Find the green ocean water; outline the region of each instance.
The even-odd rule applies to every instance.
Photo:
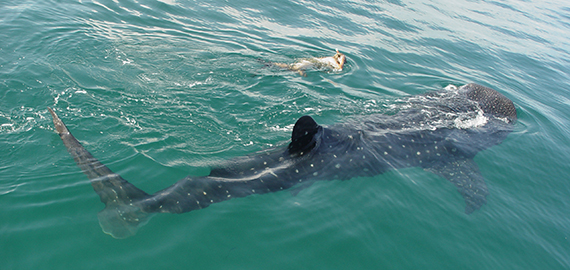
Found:
[[[18,1],[8,0],[0,3],[0,256],[0,269],[570,269],[570,99],[570,4],[566,1],[317,1],[288,1],[68,0]],[[515,102],[519,118],[514,130],[503,143],[481,152],[475,158],[490,190],[486,205],[471,215],[465,215],[463,198],[447,180],[414,167],[371,177],[316,183],[295,196],[286,191],[231,200],[185,214],[158,214],[132,238],[117,240],[103,233],[97,219],[102,203],[55,133],[47,107],[53,108],[87,149],[114,171],[149,193],[161,190],[188,175],[207,175],[211,163],[286,144],[296,118],[310,114],[322,125],[338,123],[353,116],[390,112],[402,104],[401,98],[472,82],[494,88]],[[291,63],[300,58],[332,56],[335,48],[346,54],[348,60],[343,72],[308,71],[307,76],[265,67],[259,60]]]

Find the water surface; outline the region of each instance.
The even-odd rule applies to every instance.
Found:
[[[0,268],[5,269],[157,269],[268,269],[570,269],[570,190],[568,162],[570,158],[569,61],[570,5],[564,1],[318,1],[181,1],[177,0],[9,1],[0,4],[0,150],[3,156],[0,169]],[[464,201],[450,182],[414,167],[373,177],[317,183],[293,196],[287,191],[232,200],[184,215],[157,215],[133,237],[117,241],[101,231],[95,214],[104,207],[54,131],[47,107],[53,107],[83,145],[110,168],[149,193],[159,190],[188,175],[206,175],[209,164],[287,143],[294,121],[306,113],[325,125],[341,122],[351,116],[391,112],[401,104],[401,98],[471,82],[494,88],[514,101],[520,118],[513,132],[502,144],[479,153],[475,159],[487,181],[490,193],[487,205],[471,215],[464,215]],[[265,68],[260,61],[293,62],[298,58],[333,55],[336,48],[349,57],[345,70],[337,73],[310,71],[305,78],[283,70]]]

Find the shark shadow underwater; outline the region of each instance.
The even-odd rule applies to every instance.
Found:
[[[116,238],[124,238],[134,235],[139,227],[145,224],[154,213],[182,213],[205,208],[211,204],[235,198],[278,191],[295,187],[306,187],[317,180],[345,180],[360,176],[371,176],[395,169],[409,167],[419,167],[443,177],[456,186],[466,203],[465,211],[468,215],[485,204],[488,191],[485,181],[473,159],[478,152],[502,142],[513,129],[517,116],[513,102],[495,90],[476,84],[468,84],[458,88],[453,87],[421,95],[408,97],[400,110],[392,115],[377,114],[358,117],[341,124],[326,127],[319,125],[309,116],[300,117],[294,126],[290,143],[286,146],[232,159],[211,168],[210,175],[202,177],[186,177],[167,188],[152,194],[142,191],[102,164],[88,152],[70,132],[53,110],[48,108],[59,136],[77,164],[86,175],[105,207],[97,216],[104,232]]]

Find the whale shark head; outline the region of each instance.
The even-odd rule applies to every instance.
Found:
[[[480,107],[485,113],[493,115],[500,118],[506,118],[509,123],[514,123],[517,119],[517,115],[515,107],[512,101],[500,93],[490,88],[476,84],[472,83],[471,84],[467,84],[461,87],[459,91],[464,91],[469,99],[478,103]]]

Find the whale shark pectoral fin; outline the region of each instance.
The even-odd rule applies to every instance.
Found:
[[[483,177],[481,174],[477,165],[472,159],[466,158],[457,158],[451,162],[444,162],[436,164],[435,165],[424,169],[445,178],[456,186],[457,189],[465,200],[466,204],[465,213],[469,214],[478,209],[484,204],[486,203],[486,197],[488,194],[488,189]]]
[[[312,186],[313,182],[304,182],[306,183],[299,184],[290,190],[291,195],[294,197],[295,197],[303,190]]]

